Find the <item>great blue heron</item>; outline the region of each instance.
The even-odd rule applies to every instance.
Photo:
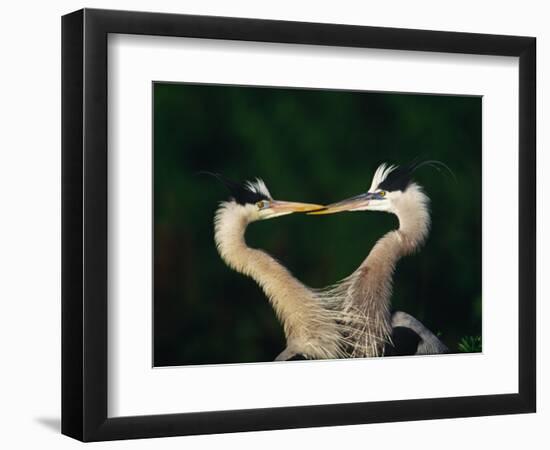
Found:
[[[218,250],[225,262],[235,270],[253,278],[265,292],[283,326],[288,347],[275,359],[279,360],[339,358],[361,355],[356,350],[358,336],[362,337],[370,324],[368,318],[363,324],[338,290],[311,290],[290,274],[288,270],[272,257],[261,250],[248,247],[244,237],[247,226],[252,222],[297,212],[318,210],[323,207],[318,205],[277,201],[273,199],[262,180],[239,184],[217,176],[230,190],[233,199],[221,203],[216,213],[215,226],[215,238]],[[398,312],[393,315],[395,326],[394,345],[387,350],[388,354],[415,354],[421,347],[420,340],[434,335],[418,321],[405,313]],[[378,356],[378,353],[365,352],[367,356]],[[338,293],[330,297],[327,292]],[[390,337],[385,342],[392,342]]]
[[[277,358],[277,360],[291,359],[294,355],[305,355],[312,359],[320,359],[344,357],[345,353],[342,347],[342,336],[337,322],[338,316],[335,310],[327,306],[326,302],[321,302],[315,292],[296,279],[285,267],[267,253],[259,249],[250,248],[245,241],[245,230],[250,223],[293,213],[318,210],[324,206],[314,204],[287,202],[273,199],[264,182],[259,179],[241,185],[217,175],[230,191],[232,198],[221,203],[215,215],[215,240],[218,251],[223,260],[233,269],[254,279],[264,291],[284,329],[287,347]]]
[[[351,356],[376,356],[393,352],[400,353],[401,349],[407,348],[415,354],[444,353],[449,351],[440,340],[417,320],[408,315],[401,313],[392,317],[390,313],[393,272],[397,263],[401,258],[414,252],[426,241],[430,227],[429,199],[420,186],[412,181],[412,174],[419,168],[425,165],[448,167],[438,161],[423,161],[400,167],[383,164],[375,171],[370,188],[367,192],[327,206],[323,209],[309,214],[329,214],[347,211],[383,211],[396,215],[399,221],[398,229],[389,232],[379,239],[361,265],[348,278],[321,294],[333,300],[337,298],[352,334],[349,338],[353,343],[353,347],[350,351]],[[388,342],[392,343],[392,332],[398,327],[408,330],[404,333],[394,334],[393,341],[402,341],[397,345],[388,347]]]

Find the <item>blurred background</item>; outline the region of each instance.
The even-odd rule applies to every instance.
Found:
[[[197,175],[200,170],[219,172],[237,181],[262,177],[275,199],[327,204],[368,190],[374,171],[381,162],[406,164],[416,157],[441,160],[453,170],[456,179],[425,166],[414,175],[431,199],[432,229],[426,245],[418,253],[400,260],[394,278],[393,309],[409,312],[435,332],[452,351],[481,351],[481,98],[443,95],[417,95],[298,89],[154,83],[154,366],[272,361],[285,347],[284,334],[267,300],[254,281],[229,269],[218,256],[213,239],[213,218],[219,202],[228,198],[226,189],[213,178]],[[354,271],[382,235],[398,225],[394,215],[375,212],[358,212],[314,217],[297,214],[251,224],[247,232],[247,245],[266,250],[282,262],[299,279],[311,287],[322,287],[336,282]]]

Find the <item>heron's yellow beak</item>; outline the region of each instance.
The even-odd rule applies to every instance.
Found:
[[[363,208],[368,205],[371,198],[369,194],[360,194],[360,195],[349,198],[336,203],[330,204],[321,209],[317,211],[308,212],[308,215],[317,215],[332,214],[347,211],[351,211],[359,208]]]
[[[261,219],[269,219],[282,216],[291,214],[297,212],[305,212],[318,210],[323,208],[323,205],[304,203],[282,201],[276,200],[271,200],[268,207],[260,210],[259,213]]]
[[[271,202],[270,209],[276,214],[287,214],[297,212],[306,212],[318,210],[325,208],[323,205],[304,203],[274,200]]]

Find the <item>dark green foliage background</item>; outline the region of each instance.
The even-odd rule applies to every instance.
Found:
[[[201,170],[215,171],[237,180],[263,178],[275,199],[323,203],[333,202],[368,190],[374,170],[382,161],[404,165],[416,157],[443,160],[455,172],[456,180],[428,167],[419,170],[415,178],[432,200],[432,231],[425,247],[417,254],[400,261],[394,279],[393,308],[411,313],[433,330],[455,352],[462,337],[481,333],[481,97],[466,97],[154,83],[154,362],[155,366],[270,361],[284,348],[284,335],[263,293],[254,282],[228,268],[217,254],[213,238],[213,218],[218,202],[227,199],[227,192],[215,179],[197,174]],[[333,283],[351,273],[362,262],[378,238],[398,224],[394,216],[378,212],[357,212],[317,217],[296,214],[252,224],[247,231],[247,244],[270,252],[310,287],[321,287]]]

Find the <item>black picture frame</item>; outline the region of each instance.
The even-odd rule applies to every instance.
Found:
[[[234,18],[84,9],[62,17],[62,433],[83,441],[91,441],[356,424],[536,412],[536,126],[536,38],[525,37],[356,26]],[[107,38],[109,33],[200,38],[385,49],[510,56],[519,57],[519,319],[519,393],[494,395],[288,407],[107,418],[107,316],[107,228]]]

